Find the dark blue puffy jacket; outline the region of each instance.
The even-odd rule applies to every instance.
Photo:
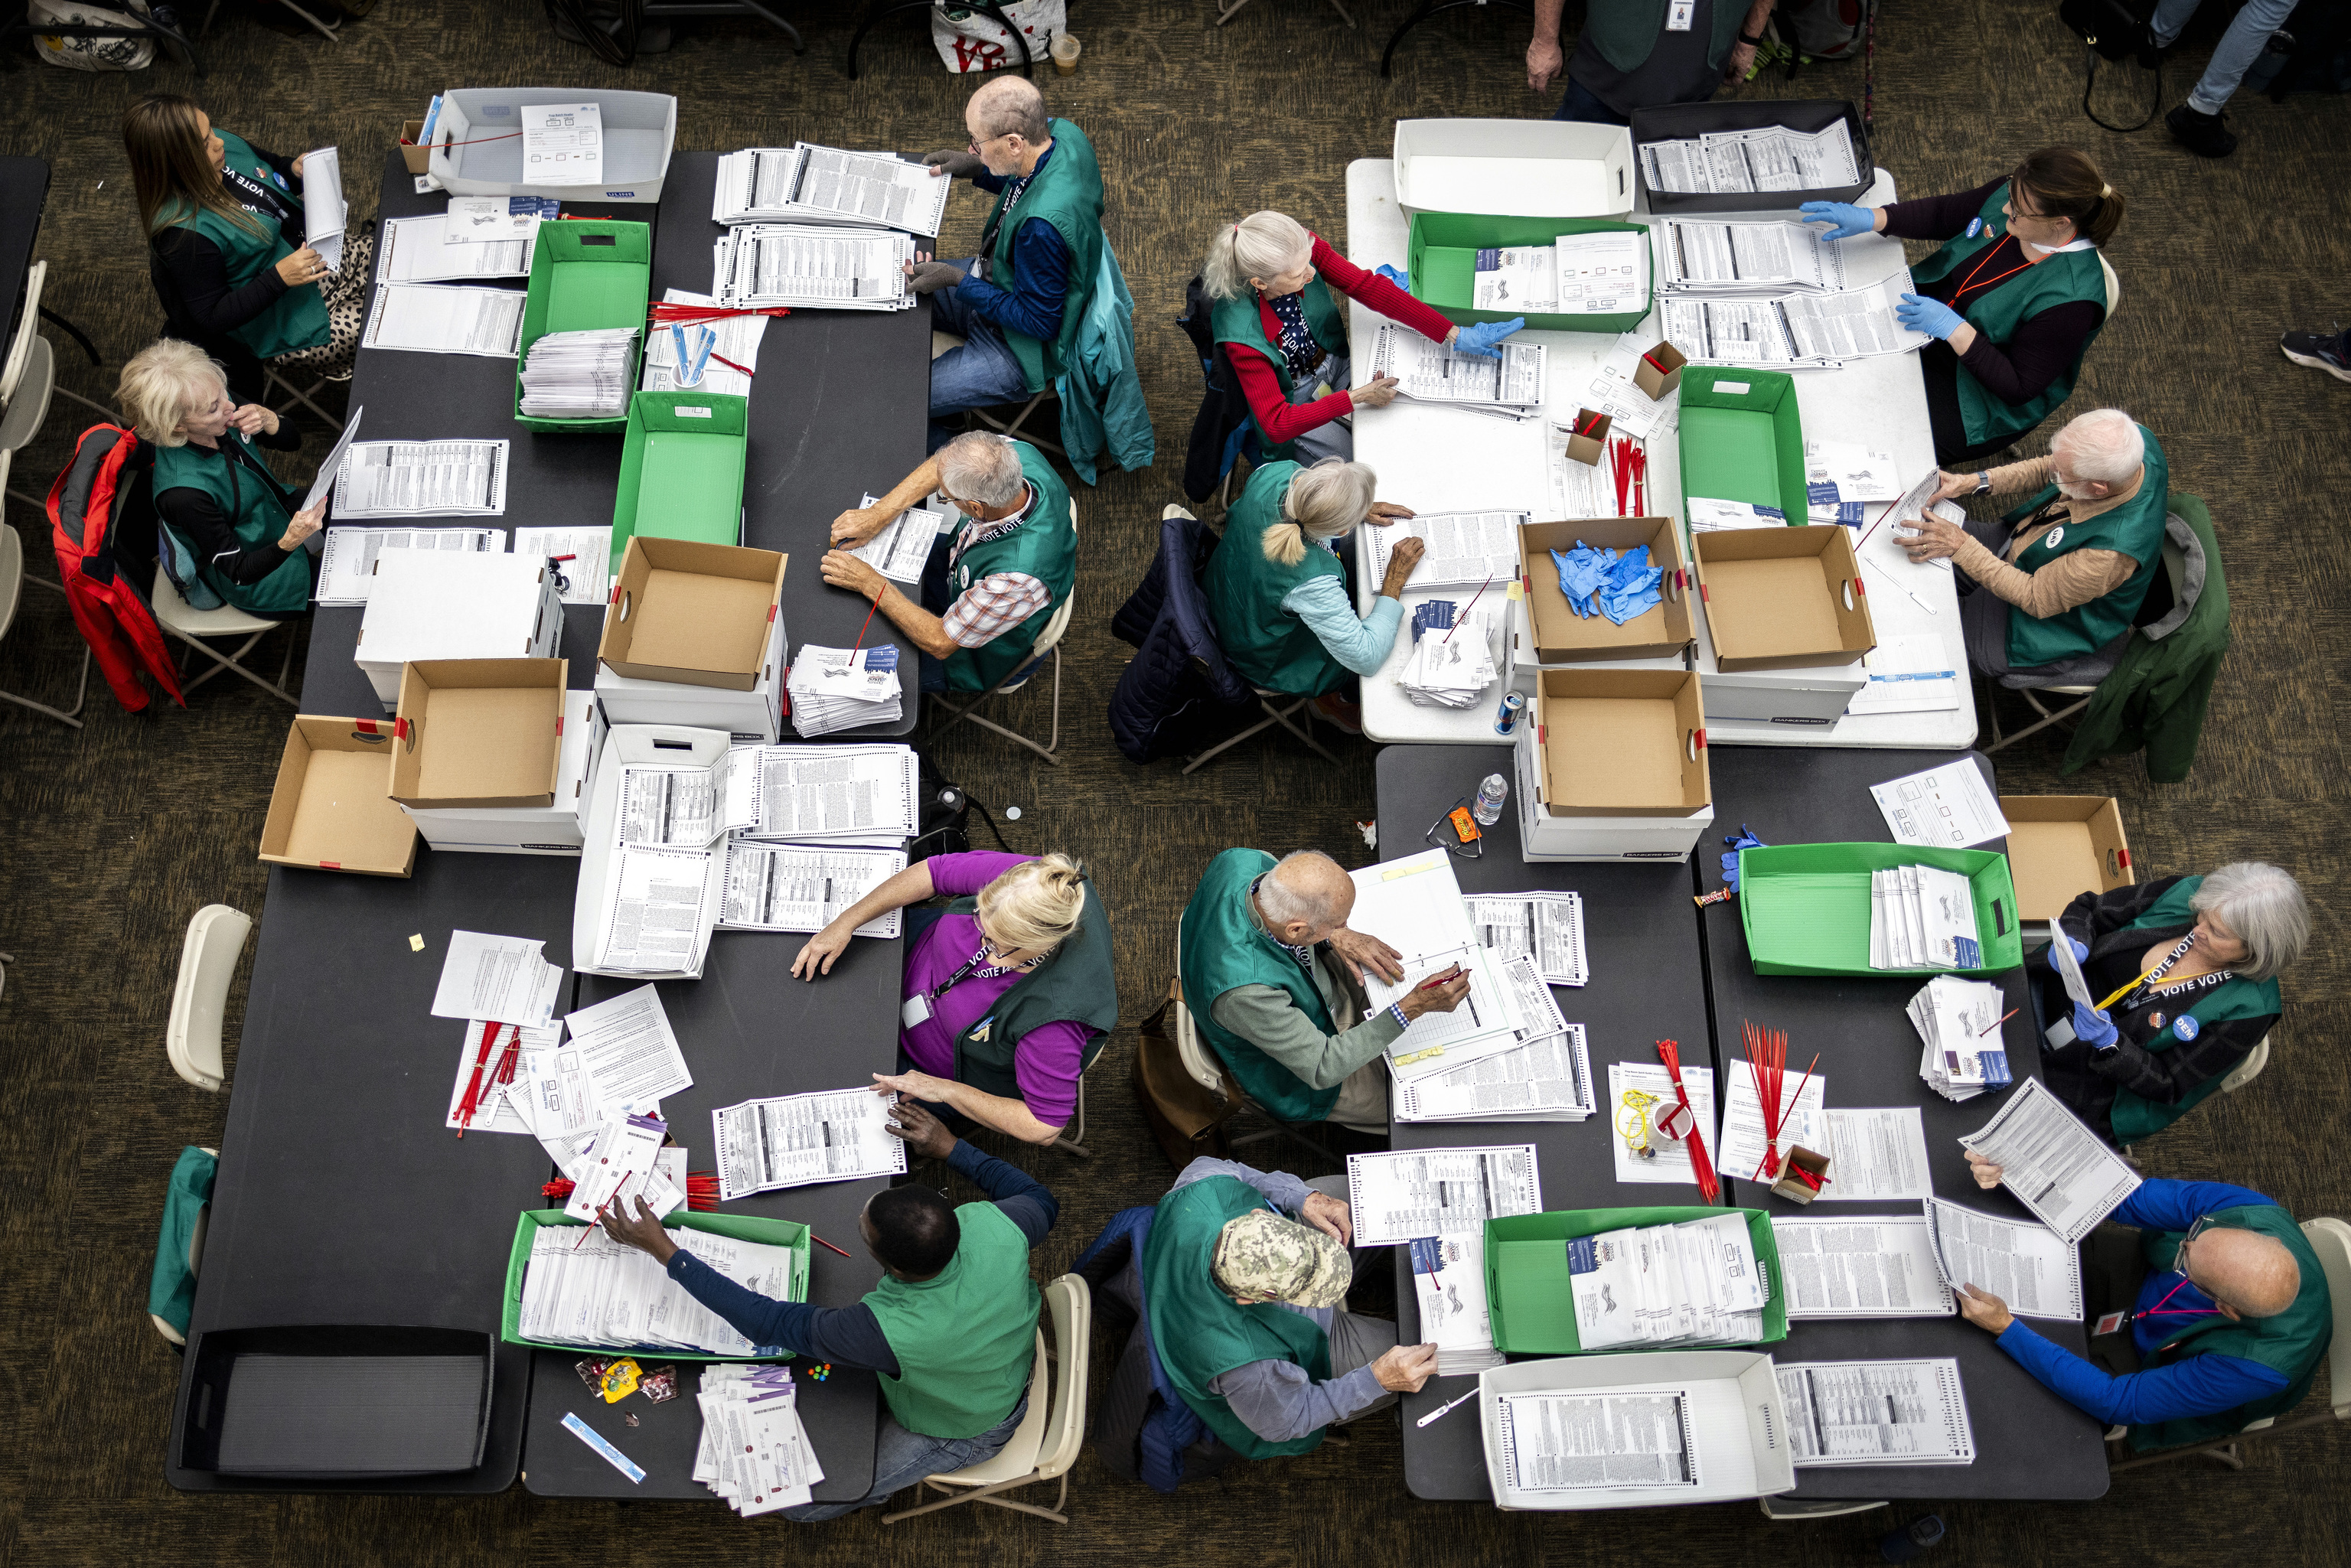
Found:
[[[1217,542],[1216,536],[1196,518],[1179,516],[1163,520],[1160,549],[1144,580],[1113,618],[1113,632],[1139,649],[1123,673],[1109,705],[1109,721],[1121,753],[1136,763],[1197,748],[1232,719],[1232,709],[1252,705],[1254,694],[1227,662],[1215,638],[1197,578]]]
[[[1133,1313],[1135,1322],[1096,1415],[1095,1436],[1098,1453],[1113,1473],[1171,1494],[1183,1481],[1214,1475],[1239,1458],[1218,1442],[1175,1389],[1153,1347],[1142,1289],[1140,1262],[1157,1210],[1155,1205],[1120,1210],[1071,1269],[1091,1283],[1098,1301],[1106,1300]]]

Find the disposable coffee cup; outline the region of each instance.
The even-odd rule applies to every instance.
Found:
[[[1065,76],[1074,73],[1082,47],[1080,39],[1069,33],[1061,33],[1053,38],[1050,47],[1050,51],[1058,74]]]

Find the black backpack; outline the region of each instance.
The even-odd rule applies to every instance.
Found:
[[[974,847],[967,823],[976,810],[1002,852],[1012,852],[987,806],[972,799],[959,784],[946,779],[935,770],[928,758],[918,754],[919,776],[918,832],[908,843],[909,865],[937,854],[967,852]]]

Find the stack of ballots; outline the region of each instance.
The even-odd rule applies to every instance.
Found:
[[[2004,995],[1998,986],[1946,976],[1937,976],[1908,1002],[1907,1010],[1924,1042],[1920,1070],[1923,1080],[1946,1098],[1958,1103],[2012,1082],[1999,1027],[2003,1012]]]
[[[1416,706],[1462,708],[1475,706],[1499,674],[1490,651],[1490,640],[1499,624],[1495,612],[1471,609],[1457,616],[1453,626],[1441,636],[1433,632],[1421,636],[1409,652],[1395,679]]]
[[[1912,863],[1872,872],[1870,961],[1875,969],[1980,968],[1982,956],[1970,885],[1965,875],[1925,865]]]
[[[1767,1286],[1759,1269],[1744,1214],[1731,1212],[1674,1224],[1631,1228],[1573,1239],[1566,1243],[1579,1346],[1586,1353],[1635,1346],[1646,1349],[1752,1343],[1762,1338]]]
[[[531,344],[520,371],[521,392],[519,413],[531,418],[624,418],[632,390],[637,329],[632,327],[546,333]]]
[[[1581,618],[1603,614],[1620,626],[1662,602],[1663,569],[1651,564],[1646,544],[1625,551],[1587,546],[1579,541],[1573,550],[1550,552],[1557,570],[1560,587],[1572,610]]]
[[[588,1349],[686,1353],[751,1358],[781,1355],[782,1346],[755,1346],[725,1321],[693,1299],[647,1252],[612,1238],[600,1227],[542,1225],[535,1232],[523,1281],[517,1333],[524,1340]],[[699,1231],[668,1230],[671,1240],[729,1280],[757,1294],[780,1300],[804,1300],[806,1281],[793,1250]]]
[[[902,716],[902,685],[898,670],[899,650],[893,643],[848,650],[805,645],[788,674],[786,685],[795,731],[804,738],[897,721]]]
[[[787,307],[869,310],[910,310],[920,301],[908,286],[907,267],[915,256],[913,236],[895,230],[823,225],[761,224],[732,227],[715,244],[713,296],[726,308]]]
[[[812,1486],[825,1477],[797,1410],[795,1381],[789,1366],[713,1365],[703,1370],[697,1397],[704,1423],[692,1475],[745,1518],[810,1502]]]

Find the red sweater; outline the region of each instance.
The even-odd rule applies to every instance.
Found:
[[[1227,349],[1236,377],[1261,431],[1276,444],[1287,444],[1306,433],[1354,412],[1352,397],[1345,389],[1335,389],[1332,395],[1304,404],[1287,403],[1275,365],[1256,350],[1228,343]],[[1378,274],[1357,267],[1313,235],[1311,262],[1315,272],[1335,291],[1441,342],[1455,328],[1444,316]],[[1268,342],[1279,344],[1280,325],[1271,308],[1260,297],[1259,304],[1261,329]]]

